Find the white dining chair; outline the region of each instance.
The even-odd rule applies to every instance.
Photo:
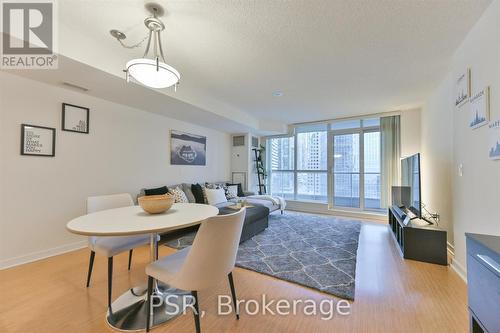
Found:
[[[201,332],[199,310],[198,291],[215,286],[223,279],[228,278],[237,319],[239,319],[233,278],[232,274],[235,264],[238,247],[245,217],[245,207],[233,214],[215,216],[202,222],[194,240],[193,245],[149,264],[146,268],[148,279],[147,316],[146,331],[149,331],[153,318],[151,297],[153,290],[154,278],[173,287],[191,292],[194,300],[194,319],[197,333]]]
[[[86,287],[89,287],[93,268],[94,259],[96,253],[106,256],[108,259],[108,307],[111,313],[112,286],[113,264],[113,257],[121,252],[129,251],[128,266],[128,270],[130,270],[133,251],[134,248],[150,243],[150,237],[147,233],[146,235],[128,236],[91,236],[88,240],[88,245],[91,251],[90,256]],[[134,204],[132,197],[129,193],[98,196],[87,197],[87,214],[109,209],[133,206]]]

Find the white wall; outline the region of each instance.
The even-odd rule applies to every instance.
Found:
[[[465,232],[500,235],[500,222],[498,211],[500,200],[500,161],[489,161],[488,156],[488,126],[473,130],[468,127],[470,113],[467,104],[458,110],[454,106],[453,90],[455,79],[459,73],[468,67],[472,69],[472,89],[474,93],[489,85],[491,89],[491,119],[500,119],[500,43],[498,38],[500,29],[500,0],[495,0],[467,36],[453,57],[448,75],[434,91],[427,103],[422,119],[422,140],[424,168],[424,193],[432,198],[431,205],[442,213],[446,213],[446,218],[453,221],[453,235],[455,250],[455,266],[463,270],[466,264]],[[457,167],[463,164],[463,176],[459,176]]]
[[[452,195],[453,145],[452,135],[453,131],[453,114],[454,108],[449,105],[452,104],[453,99],[449,82],[447,81],[438,86],[432,95],[428,100],[422,112],[421,123],[421,152],[422,200],[430,212],[438,212],[440,216],[439,226],[447,231],[447,237],[448,241],[452,246],[454,243],[453,214],[452,207]]]
[[[214,181],[230,179],[230,138],[227,134],[88,96],[83,94],[0,72],[0,218],[0,268],[20,262],[71,249],[78,245],[84,238],[70,234],[65,228],[65,224],[71,219],[85,213],[85,200],[87,196],[123,192],[129,192],[135,197],[141,187],[152,187],[183,182]],[[171,166],[169,160],[169,129],[175,129],[207,136],[207,166]],[[56,127],[56,154],[55,158],[20,156],[20,123]],[[90,107],[90,135],[61,131],[61,102]]]
[[[406,157],[420,152],[420,145],[421,123],[421,109],[412,109],[410,110],[405,110],[401,112],[401,156]]]

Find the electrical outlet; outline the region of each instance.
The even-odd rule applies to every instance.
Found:
[[[462,177],[463,175],[463,165],[461,162],[458,166],[458,176]]]

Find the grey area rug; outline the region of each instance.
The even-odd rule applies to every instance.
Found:
[[[325,292],[346,299],[354,300],[356,263],[356,256],[361,226],[360,221],[323,215],[310,214],[287,211],[284,215],[274,214],[269,215],[269,226],[266,230],[241,244],[238,251],[236,266],[258,272]],[[195,236],[195,231],[180,237],[167,240],[165,245],[177,249],[181,249],[192,244]]]

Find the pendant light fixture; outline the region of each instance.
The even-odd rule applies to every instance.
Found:
[[[147,40],[146,48],[142,58],[133,59],[127,62],[125,71],[127,82],[132,78],[136,81],[148,87],[158,89],[174,86],[175,91],[180,79],[180,73],[174,68],[166,63],[161,42],[161,33],[165,28],[164,23],[157,17],[163,15],[163,9],[156,4],[146,4],[146,9],[152,13],[152,16],[146,18],[144,21],[145,26],[149,29],[149,35],[140,42],[133,46],[127,46],[121,41],[126,38],[125,34],[117,30],[111,30],[110,33],[114,37],[126,48],[134,48],[140,46],[143,41]]]

